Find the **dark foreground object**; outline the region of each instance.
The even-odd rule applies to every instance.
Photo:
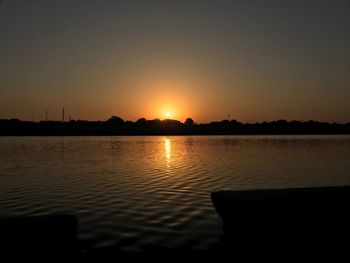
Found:
[[[253,259],[266,258],[284,261],[293,260],[326,260],[330,262],[337,262],[350,259],[350,215],[349,211],[350,205],[350,187],[327,187],[323,188],[313,188],[272,190],[228,191],[213,192],[211,196],[213,203],[223,222],[224,233],[221,244],[223,253],[231,253],[245,259]]]
[[[0,219],[0,262],[135,262],[265,262],[318,262],[350,262],[350,214],[348,210],[350,202],[350,187],[327,187],[325,188],[315,188],[272,190],[228,191],[212,192],[211,197],[214,205],[223,221],[223,227],[224,233],[220,242],[205,250],[194,250],[191,242],[176,248],[167,248],[159,246],[147,246],[140,252],[127,251],[124,248],[136,241],[132,239],[122,240],[109,247],[92,248],[93,241],[83,241],[76,238],[78,219],[72,215],[55,215],[47,216]]]
[[[48,215],[48,216],[5,218],[0,220],[0,262],[14,262],[26,260],[33,260],[43,262],[60,262],[73,257],[77,250],[77,242],[76,237],[78,221],[76,217],[72,215]]]

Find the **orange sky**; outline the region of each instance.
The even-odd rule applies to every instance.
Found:
[[[168,111],[172,118],[183,121],[190,116],[197,122],[208,122],[229,117],[245,122],[267,121],[279,119],[313,120],[343,122],[350,122],[350,49],[350,4],[346,1],[271,1],[199,1],[161,1],[157,0],[141,1],[24,1],[3,1],[0,7],[0,118],[15,118],[41,120],[45,118],[45,108],[48,108],[49,119],[60,119],[62,106],[73,119],[105,120],[114,115],[134,121],[141,117],[163,119]]]

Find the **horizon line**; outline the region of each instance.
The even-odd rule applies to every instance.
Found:
[[[158,121],[162,122],[164,121],[168,121],[178,122],[184,124],[186,120],[191,119],[194,125],[209,124],[224,122],[236,122],[242,124],[262,124],[266,123],[287,122],[287,123],[296,122],[303,123],[312,122],[328,124],[350,124],[350,120],[345,122],[327,121],[322,121],[315,119],[302,120],[294,119],[279,119],[259,121],[252,122],[246,121],[248,122],[243,122],[237,119],[230,119],[214,120],[207,122],[196,122],[190,117],[186,118],[185,121],[170,118],[166,118],[162,119],[158,118],[147,119],[143,117],[139,118],[135,121],[124,119],[118,116],[113,115],[109,118],[104,120],[98,120],[76,119],[72,118],[66,121],[55,119],[49,120],[51,119],[45,119],[36,121],[34,120],[28,120],[17,118],[0,118],[0,121],[15,121],[35,123],[50,122],[68,123],[73,122],[81,121],[82,122],[109,122],[114,117],[120,118],[123,123],[136,123],[140,122],[140,120],[144,119],[144,121]]]

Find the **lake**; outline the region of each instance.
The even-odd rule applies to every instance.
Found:
[[[217,190],[232,190],[318,186],[350,185],[350,136],[167,136],[145,136],[143,137],[0,137],[0,216],[40,215],[50,213],[73,213],[79,217],[79,237],[97,239],[97,246],[110,245],[127,238],[131,240],[126,249],[138,250],[146,245],[155,244],[171,247],[186,244],[195,248],[205,248],[218,241],[222,232],[221,220],[216,213],[210,200],[210,192]]]

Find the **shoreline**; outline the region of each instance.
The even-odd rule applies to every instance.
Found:
[[[269,122],[255,123],[242,123],[235,120],[227,120],[219,121],[203,124],[197,124],[192,121],[183,123],[177,120],[165,119],[167,120],[145,120],[133,122],[116,118],[105,121],[89,121],[73,120],[68,122],[50,121],[33,122],[23,121],[16,119],[4,120],[0,120],[0,136],[166,136],[175,135],[182,136],[215,135],[334,135],[339,135],[350,134],[350,123],[332,123],[313,121],[302,122],[300,121],[290,121],[282,120]]]
[[[30,134],[26,133],[26,134],[22,133],[8,134],[0,132],[0,137],[135,137],[144,136],[148,137],[159,136],[193,136],[197,137],[202,136],[248,136],[246,137],[255,136],[271,136],[275,137],[282,136],[346,136],[350,135],[350,132],[338,133],[320,133],[322,132],[316,133],[170,133],[172,132],[164,133],[102,133],[104,134],[98,133],[34,133]]]

